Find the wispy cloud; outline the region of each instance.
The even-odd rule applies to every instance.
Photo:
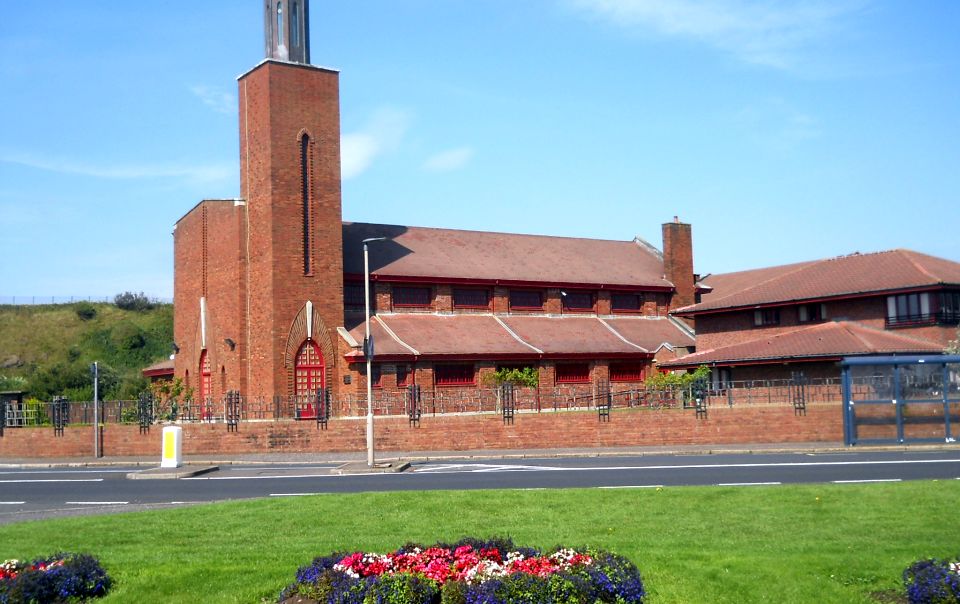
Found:
[[[447,172],[456,170],[465,166],[472,158],[474,154],[474,150],[470,147],[459,147],[438,153],[428,158],[423,165],[423,169],[433,172]]]
[[[100,165],[63,158],[48,156],[41,157],[25,153],[7,152],[0,150],[0,162],[19,165],[41,170],[65,174],[71,174],[98,178],[119,180],[173,178],[184,179],[197,182],[215,182],[232,178],[235,174],[235,166],[227,164],[120,164]]]
[[[784,69],[794,67],[809,47],[835,34],[843,28],[847,19],[865,10],[872,0],[566,0],[574,9],[596,18],[627,28],[653,32],[659,35],[692,39],[730,53],[746,62]]]
[[[215,112],[230,115],[235,114],[237,110],[237,101],[235,95],[216,87],[199,85],[190,87],[190,91],[199,98],[202,103],[215,111]]]
[[[391,108],[378,109],[361,129],[341,136],[341,175],[343,179],[351,179],[365,172],[378,156],[397,150],[409,126],[410,118],[407,113]]]
[[[781,151],[791,149],[805,142],[820,138],[824,134],[820,121],[814,116],[796,107],[785,99],[774,97],[750,105],[742,109],[736,117],[739,126],[744,129],[744,133],[762,147]]]

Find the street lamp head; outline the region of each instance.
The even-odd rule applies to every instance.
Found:
[[[361,241],[365,245],[372,242],[383,241],[387,239],[387,237],[376,237],[372,238],[368,238]]]

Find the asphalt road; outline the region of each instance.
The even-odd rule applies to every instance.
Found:
[[[370,491],[467,489],[646,488],[700,485],[756,487],[804,483],[855,483],[937,479],[960,480],[960,450],[935,451],[853,452],[821,454],[751,454],[558,458],[414,463],[409,471],[397,474],[331,475],[333,464],[261,465],[228,466],[206,475],[175,480],[129,480],[126,474],[144,470],[136,467],[25,469],[0,469],[0,523],[67,515],[149,509],[226,500]]]

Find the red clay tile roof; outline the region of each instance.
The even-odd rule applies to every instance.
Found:
[[[675,310],[677,314],[695,314],[709,311],[806,300],[880,292],[946,284],[960,284],[960,263],[907,250],[895,250],[868,254],[856,254],[828,259],[713,276],[704,279],[705,283],[713,287],[713,293],[704,294],[701,303]]]
[[[943,353],[943,348],[939,344],[865,326],[856,322],[839,321],[804,327],[788,332],[719,348],[699,351],[681,358],[663,363],[660,366],[689,367],[705,364],[748,364],[775,360],[808,359],[878,354],[909,353]]]
[[[375,342],[375,354],[379,356],[463,356],[468,355],[490,358],[519,356],[610,355],[635,354],[648,356],[665,344],[672,346],[691,346],[693,339],[672,320],[667,318],[633,318],[557,317],[512,315],[498,316],[491,315],[387,314],[376,315],[370,323]],[[350,329],[350,335],[358,342],[363,342],[364,328],[362,323]],[[358,349],[347,356],[357,357],[362,355]]]
[[[662,258],[655,249],[635,241],[616,241],[386,225],[362,223],[343,223],[343,252],[345,273],[363,274],[362,239],[376,237],[388,237],[387,241],[370,244],[370,270],[375,276],[453,279],[480,282],[510,281],[561,284],[585,284],[672,288],[672,283],[665,279]]]
[[[165,375],[174,375],[174,360],[169,360],[160,361],[142,369],[141,373],[147,377]]]

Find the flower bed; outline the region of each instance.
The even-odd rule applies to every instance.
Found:
[[[912,604],[947,604],[960,603],[960,562],[953,560],[928,559],[915,562],[903,572],[904,584],[906,588],[908,601]]]
[[[84,554],[58,553],[46,558],[40,558],[28,563],[17,560],[5,560],[0,566],[0,604],[18,604],[22,603],[41,604],[71,601],[80,601],[105,595],[111,586],[112,581],[95,557]]]
[[[314,559],[312,563],[297,570],[296,582],[281,591],[280,603],[393,604],[497,604],[517,603],[536,604],[561,603],[565,604],[596,603],[641,604],[645,593],[638,568],[626,558],[603,550],[558,548],[543,552],[531,548],[515,546],[509,538],[484,540],[465,538],[453,544],[438,543],[428,547],[409,543],[389,555],[362,552],[336,553]]]

